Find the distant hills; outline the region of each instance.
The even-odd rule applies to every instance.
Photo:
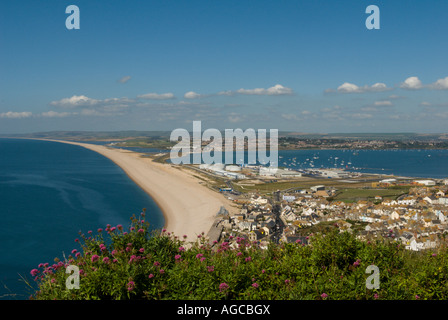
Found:
[[[44,138],[51,139],[57,139],[85,141],[94,140],[123,140],[141,138],[145,138],[158,139],[156,138],[166,139],[170,137],[172,131],[145,131],[130,130],[126,131],[56,131],[29,133],[27,134],[1,135],[0,137]],[[412,140],[422,141],[435,140],[448,140],[448,133],[432,133],[428,134],[424,133],[308,133],[284,131],[279,131],[279,137],[302,139],[326,139],[349,140],[391,140],[395,141]]]

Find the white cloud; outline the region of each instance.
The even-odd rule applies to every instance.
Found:
[[[192,91],[191,91],[184,93],[184,98],[189,99],[194,99],[199,98],[205,96]]]
[[[60,108],[65,109],[86,108],[101,109],[101,108],[105,109],[113,107],[115,108],[118,107],[124,108],[128,107],[132,103],[136,101],[125,97],[121,98],[109,98],[101,100],[93,99],[83,95],[77,96],[76,95],[69,98],[64,98],[60,100],[50,102],[50,105]]]
[[[24,118],[28,118],[32,116],[32,112],[19,112],[7,111],[9,112],[1,113],[0,114],[0,118],[18,119]]]
[[[290,120],[297,121],[301,120],[301,119],[298,115],[294,114],[281,114],[281,117],[286,120]]]
[[[164,100],[176,98],[175,97],[173,93],[164,93],[160,94],[156,93],[148,93],[146,94],[145,94],[137,96],[137,98],[145,99],[160,100]]]
[[[410,90],[417,90],[423,88],[423,84],[422,83],[418,77],[408,77],[404,82],[400,84],[400,88]]]
[[[60,100],[50,102],[50,105],[65,108],[71,108],[83,106],[92,106],[97,104],[101,101],[98,100],[89,98],[83,95],[77,96],[75,95],[69,98],[64,98]]]
[[[360,90],[360,89],[357,85],[349,83],[344,83],[336,89],[338,90],[336,91],[346,93],[359,92]]]
[[[392,90],[383,83],[376,83],[371,86],[366,85],[362,87],[360,87],[356,85],[351,83],[346,82],[337,88],[337,92],[342,93],[354,93],[375,92],[380,92],[390,90]],[[326,92],[331,92],[332,90],[327,88]]]
[[[248,89],[243,89],[243,88],[236,91],[236,92],[241,94],[256,95],[289,95],[293,93],[292,89],[288,88],[285,87],[279,84],[277,84],[274,86],[266,89],[262,88]]]
[[[436,82],[428,86],[432,89],[443,90],[448,90],[448,77],[445,77],[445,78],[437,80]]]
[[[388,88],[387,87],[384,83],[375,83],[375,84],[370,87],[371,88],[367,87],[368,92],[369,91],[385,91],[390,89]]]
[[[363,113],[353,113],[355,114],[350,114],[350,117],[354,119],[369,119],[373,117],[371,114]]]
[[[267,88],[268,89],[264,88],[246,89],[242,88],[235,91],[222,91],[217,93],[217,95],[224,95],[231,96],[236,94],[251,95],[289,95],[293,94],[293,90],[290,88],[285,87],[279,84],[276,84],[275,86]]]
[[[391,95],[387,98],[390,100],[403,99],[403,97],[396,95]]]
[[[376,106],[391,106],[393,105],[391,101],[385,100],[381,100],[383,101],[375,101],[374,104]]]
[[[131,78],[131,76],[126,76],[122,77],[119,81],[120,83],[124,83],[128,82]]]
[[[40,115],[43,117],[56,118],[66,117],[72,115],[72,113],[66,112],[61,112],[49,111],[48,112],[44,112]]]

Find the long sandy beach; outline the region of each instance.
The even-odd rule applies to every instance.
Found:
[[[187,241],[193,241],[203,232],[207,235],[222,205],[231,213],[234,209],[229,200],[222,195],[200,184],[201,180],[171,164],[163,164],[155,162],[139,153],[121,149],[115,149],[100,145],[59,140],[41,139],[44,140],[65,143],[81,146],[96,152],[110,159],[117,165],[158,204],[165,217],[165,229],[179,237],[187,236]]]

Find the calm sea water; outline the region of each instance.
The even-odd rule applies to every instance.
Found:
[[[81,147],[53,142],[11,139],[0,139],[0,299],[28,299],[29,291],[20,278],[19,274],[31,279],[29,272],[40,263],[53,263],[55,257],[62,258],[62,252],[69,254],[73,248],[79,249],[74,239],[79,237],[78,231],[85,233],[90,230],[95,232],[99,228],[105,228],[106,224],[127,226],[130,222],[130,217],[134,214],[138,215],[143,208],[147,208],[147,218],[153,229],[160,228],[165,224],[162,213],[153,200],[142,190],[117,166],[113,162],[99,154]]]
[[[295,169],[324,168],[342,168],[347,170],[366,173],[391,174],[398,176],[433,178],[448,178],[448,150],[422,150],[416,149],[414,150],[297,150],[279,151],[279,166]]]
[[[327,168],[334,168],[343,169],[356,172],[382,174],[409,177],[419,177],[439,179],[444,178],[448,178],[448,150],[436,149],[427,150],[421,149],[397,150],[398,149],[378,150],[282,150],[277,152],[279,157],[277,165],[281,168],[288,168],[296,170]],[[244,151],[244,157],[238,156],[233,151],[233,163],[248,163],[248,152]],[[179,155],[179,161],[183,161],[189,163],[194,163],[192,153],[184,156]],[[226,163],[225,153],[222,153],[222,162]],[[214,157],[213,151],[210,156]],[[255,158],[259,159],[258,153]],[[257,160],[256,165],[260,164]],[[269,151],[267,155],[269,158]]]

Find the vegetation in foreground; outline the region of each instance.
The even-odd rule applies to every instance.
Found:
[[[31,271],[37,288],[30,298],[39,300],[54,299],[86,300],[91,299],[209,299],[268,299],[345,300],[376,299],[399,300],[430,299],[448,299],[448,256],[446,247],[430,252],[410,252],[397,243],[386,239],[369,242],[359,241],[354,235],[335,228],[327,234],[313,234],[309,236],[309,246],[301,243],[270,244],[267,249],[261,249],[258,244],[239,237],[211,245],[200,234],[196,244],[190,246],[181,239],[172,236],[164,230],[156,232],[150,231],[148,223],[144,221],[145,212],[138,217],[133,217],[128,228],[107,226],[104,230],[99,229],[95,235],[91,232],[75,240],[80,249],[73,249],[70,256],[63,261],[56,258],[54,264],[43,263]],[[79,267],[79,288],[68,289],[66,283],[72,281],[66,269],[69,265]],[[368,289],[366,285],[374,274],[365,271],[369,265],[377,265],[379,272],[379,288]],[[370,284],[375,286],[374,280]]]

